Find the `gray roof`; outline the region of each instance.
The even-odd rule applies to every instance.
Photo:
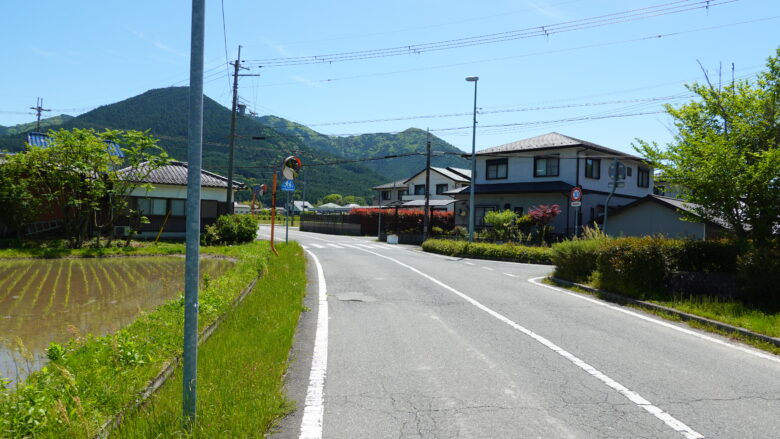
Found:
[[[293,205],[298,209],[307,208],[312,208],[313,206],[307,201],[295,200],[297,201],[293,201]]]
[[[683,211],[700,218],[698,210],[701,206],[694,203],[690,203],[680,199],[652,194],[651,194],[629,204],[619,207],[609,214],[613,216],[621,213],[637,205],[647,202],[653,202],[668,208]],[[731,228],[726,220],[719,218],[714,218],[708,222],[724,228]]]
[[[486,155],[502,153],[546,150],[567,147],[582,147],[608,154],[631,158],[637,160],[643,160],[642,158],[635,156],[590,142],[560,134],[555,131],[550,133],[497,146],[477,151],[475,155]],[[465,153],[464,156],[469,156]]]
[[[562,181],[546,181],[542,182],[530,182],[508,183],[475,184],[475,194],[494,194],[527,193],[545,193],[566,192],[570,191],[573,185]],[[470,190],[468,185],[463,187],[444,192],[444,195],[468,194]]]
[[[430,199],[429,202],[429,206],[446,206],[455,202],[456,200],[452,199],[448,200],[442,199]],[[402,207],[423,207],[425,204],[425,200],[412,200],[402,204]]]
[[[166,165],[151,171],[147,177],[135,179],[133,175],[134,170],[128,167],[119,171],[120,175],[126,176],[133,181],[142,183],[180,185],[187,186],[187,180],[188,164],[185,162],[178,162],[174,161]],[[208,171],[201,170],[201,186],[207,187],[227,188],[228,178]],[[233,180],[233,186],[236,190],[245,188],[244,184]]]
[[[377,190],[390,189],[406,187],[406,185],[404,184],[406,180],[400,180],[392,182],[373,187],[372,189]]]
[[[466,183],[470,182],[471,171],[466,169],[449,167],[445,168],[437,167],[431,167],[430,169],[456,182]],[[424,167],[422,170],[416,173],[404,181],[404,183],[408,182],[419,175],[426,171]]]

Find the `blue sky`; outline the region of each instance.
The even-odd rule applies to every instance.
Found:
[[[703,0],[498,0],[472,3],[458,0],[334,1],[282,1],[224,0],[224,36],[221,1],[206,0],[206,95],[228,107],[231,87],[225,58],[234,59],[239,43],[249,72],[262,75],[240,79],[240,99],[259,114],[273,114],[306,124],[323,133],[343,135],[376,132],[396,132],[411,127],[426,128],[460,148],[470,151],[473,84],[465,81],[465,76],[479,75],[477,150],[553,131],[629,152],[634,138],[665,143],[672,139],[671,119],[661,112],[663,102],[678,104],[688,99],[684,83],[704,80],[697,59],[716,81],[720,65],[723,81],[731,80],[733,62],[735,77],[754,77],[779,46],[780,2],[769,0],[710,0],[708,9]],[[182,0],[117,2],[45,0],[36,2],[5,2],[0,37],[4,62],[0,74],[0,126],[34,121],[31,108],[41,96],[50,115],[62,113],[77,115],[94,107],[122,100],[151,89],[188,83],[191,2]],[[269,59],[334,54],[409,46],[522,30],[527,30],[526,37],[442,50],[324,63],[271,67]]]

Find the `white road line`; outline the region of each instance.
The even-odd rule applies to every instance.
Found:
[[[519,276],[514,274],[508,273],[503,273],[504,275],[515,278],[518,278]]]
[[[489,267],[483,266],[481,266],[481,268],[489,271],[493,271],[494,269]]]
[[[645,315],[615,306],[593,298],[540,282],[545,277],[538,277],[527,280],[536,285],[557,291],[601,306],[606,307],[625,314],[677,331],[711,342],[728,347],[762,358],[778,363],[780,363],[780,357],[765,353],[742,346],[734,344],[685,328],[681,327],[653,317]]]
[[[473,266],[476,264],[467,261],[463,261],[464,264]]]
[[[322,439],[324,407],[324,388],[327,366],[328,340],[328,313],[327,290],[323,268],[318,259],[311,251],[306,251],[315,262],[318,279],[318,311],[317,324],[309,383],[305,403],[299,438],[304,439]]]
[[[306,245],[301,244],[301,245],[304,250],[308,250],[310,248]]]
[[[339,245],[333,243],[329,243],[328,246],[339,249],[343,249],[343,247]]]
[[[373,245],[370,247],[374,248],[379,249],[386,249],[386,247],[381,245]]]
[[[637,393],[629,389],[607,376],[590,365],[542,336],[522,326],[508,318],[484,305],[478,301],[429,275],[413,267],[393,258],[366,250],[362,250],[396,263],[414,272],[462,298],[476,307],[540,343],[568,360],[619,393],[663,422],[668,426],[681,434],[687,439],[704,439],[704,436],[694,430],[656,406],[652,404]]]
[[[365,248],[372,249],[373,247],[369,245],[363,244],[355,244],[358,246]]]
[[[326,247],[318,244],[311,243],[313,244],[309,244],[312,246],[319,249],[325,248]]]

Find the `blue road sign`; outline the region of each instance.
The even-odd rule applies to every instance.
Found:
[[[295,191],[295,185],[293,180],[286,180],[282,183],[281,187],[281,191]]]

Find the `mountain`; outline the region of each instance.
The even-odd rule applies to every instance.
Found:
[[[36,129],[36,122],[31,122],[29,123],[20,124],[8,127],[0,126],[0,136],[20,134],[25,134]],[[41,119],[40,124],[41,130],[44,131],[50,129],[54,129],[73,118],[73,116],[62,114],[61,115],[55,116],[49,118]]]
[[[348,159],[359,159],[425,152],[427,136],[427,132],[416,128],[410,128],[398,134],[380,133],[345,137],[329,136],[319,133],[306,126],[275,116],[264,116],[256,118],[260,123],[288,136],[297,138],[310,147]],[[425,155],[413,156],[363,162],[364,165],[385,176],[388,181],[407,178],[425,168]],[[444,156],[433,154],[431,162],[432,166],[470,168],[470,161],[460,157],[465,152],[431,134],[431,150],[435,152],[445,152]]]
[[[235,178],[250,185],[265,183],[270,186],[273,168],[280,165],[284,157],[295,153],[303,160],[304,167],[296,183],[299,188],[305,187],[305,199],[316,200],[332,193],[369,197],[373,195],[371,187],[384,183],[388,178],[360,164],[346,164],[332,165],[328,163],[343,161],[342,156],[332,154],[305,144],[298,138],[285,135],[248,117],[239,117],[237,121],[237,135],[235,150]],[[159,144],[175,159],[186,161],[187,137],[188,87],[172,87],[152,90],[137,96],[112,104],[103,106],[63,122],[60,127],[67,129],[80,128],[135,130],[149,130],[152,135],[160,140]],[[203,148],[203,168],[226,176],[231,111],[204,95]],[[23,149],[25,134],[19,133],[0,137],[0,150],[17,151]],[[251,196],[248,191],[238,194],[236,199],[245,199]]]

